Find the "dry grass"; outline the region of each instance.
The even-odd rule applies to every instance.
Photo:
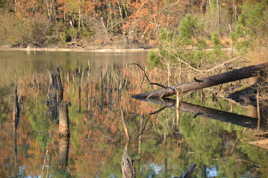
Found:
[[[268,62],[268,52],[267,47],[256,47],[256,48],[252,50],[248,53],[247,58],[248,58],[250,63],[253,65],[261,63]]]

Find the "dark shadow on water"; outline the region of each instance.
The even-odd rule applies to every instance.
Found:
[[[202,106],[197,105],[188,103],[186,102],[181,102],[180,105],[180,111],[185,112],[189,112],[194,114],[194,118],[201,116],[229,123],[247,128],[256,129],[257,127],[257,119],[255,118],[250,117],[233,113],[219,110]],[[156,114],[162,111],[167,108],[176,107],[176,101],[175,99],[165,98],[161,99],[155,98],[149,98],[151,99],[143,100],[149,102],[156,104],[162,105],[164,107],[162,107],[158,110],[151,113],[149,114]]]

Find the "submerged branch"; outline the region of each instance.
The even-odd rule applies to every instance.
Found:
[[[216,120],[241,126],[246,128],[250,128],[253,129],[257,128],[257,119],[255,118],[250,117],[233,113],[228,112],[210,108],[197,105],[184,102],[180,102],[180,111],[187,112],[189,112],[195,114],[195,117],[201,116]],[[151,102],[157,104],[163,105],[166,107],[164,108],[175,107],[176,105],[176,100],[167,98],[163,99],[157,99],[151,98],[145,101]],[[158,113],[161,111],[157,112]]]

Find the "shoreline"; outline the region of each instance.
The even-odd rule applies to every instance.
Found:
[[[22,51],[29,52],[33,51],[33,52],[37,51],[44,52],[80,52],[99,53],[130,53],[143,52],[156,51],[159,49],[155,48],[151,48],[147,49],[143,48],[132,48],[128,49],[120,48],[111,48],[95,49],[77,48],[18,48],[4,47],[0,47],[0,51]]]

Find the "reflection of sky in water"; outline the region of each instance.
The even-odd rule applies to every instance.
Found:
[[[163,168],[163,166],[158,165],[154,163],[150,163],[152,164],[148,164],[150,165],[148,166],[150,171],[147,177],[148,178],[152,178],[156,175],[159,175]]]
[[[24,166],[19,166],[18,174],[17,177],[26,178],[41,178],[41,175],[37,176],[25,176],[25,171],[26,167]]]
[[[216,167],[211,167],[213,168],[206,168],[206,173],[208,178],[212,178],[217,176],[217,171]]]
[[[149,167],[153,170],[156,175],[160,174],[161,171],[163,166],[158,165],[154,163],[150,164]]]
[[[116,175],[113,174],[108,177],[110,178],[117,178]]]

